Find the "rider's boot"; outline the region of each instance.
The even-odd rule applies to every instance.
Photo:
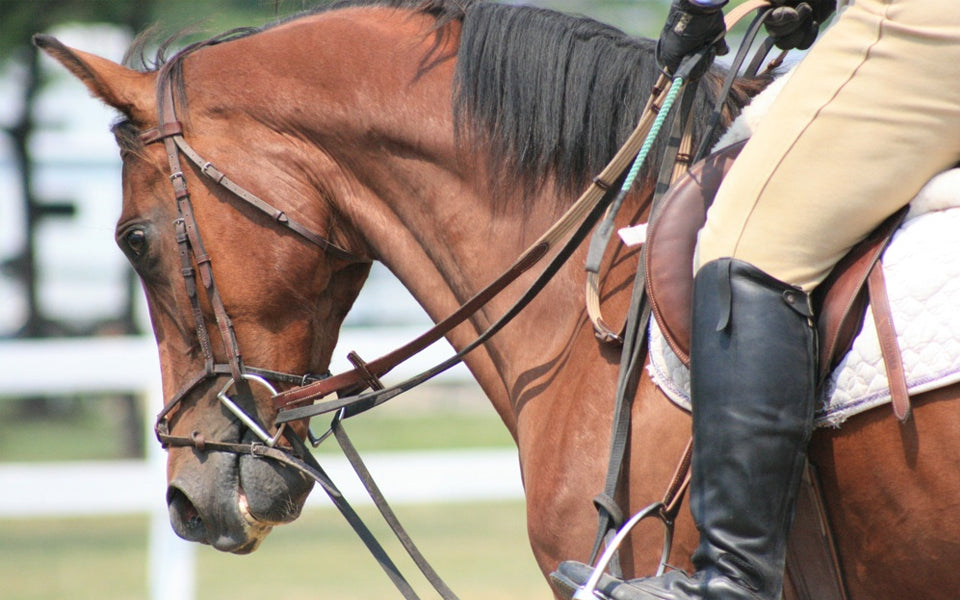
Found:
[[[694,447],[689,505],[700,534],[700,543],[692,558],[696,571],[691,576],[677,570],[660,577],[622,581],[605,575],[597,590],[614,600],[780,600],[782,589],[787,539],[813,421],[817,344],[809,297],[800,290],[779,281],[744,261],[722,258],[703,266],[695,277],[691,361]],[[570,594],[585,583],[593,569],[581,563],[566,562],[551,576],[558,590]]]

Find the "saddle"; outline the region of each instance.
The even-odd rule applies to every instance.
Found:
[[[699,162],[674,184],[664,197],[648,228],[645,255],[647,286],[652,312],[668,344],[685,365],[689,365],[689,351],[693,289],[692,265],[697,233],[705,223],[706,213],[722,181],[747,141],[743,141],[725,148]],[[865,239],[851,249],[813,294],[820,344],[819,381],[823,382],[849,350],[863,324],[867,306],[872,302],[881,340],[888,337],[884,332],[891,321],[882,276],[881,256],[906,213],[906,207],[886,220]],[[902,366],[898,374],[892,361],[900,362],[895,336],[890,342],[895,357],[883,353],[891,386],[902,377]],[[904,418],[909,405],[895,406],[896,416]]]
[[[706,213],[722,181],[747,141],[743,141],[725,148],[694,165],[663,197],[648,226],[644,257],[648,297],[652,312],[668,344],[684,364],[689,366],[689,357],[693,288],[692,264],[697,233],[705,223]],[[889,218],[845,256],[815,292],[813,298],[821,349],[818,380],[822,383],[850,349],[863,324],[868,304],[872,304],[896,415],[904,421],[909,414],[909,398],[883,278],[881,256],[907,212],[906,207]],[[808,462],[798,496],[795,523],[788,546],[785,597],[794,599],[843,600],[847,598],[835,546],[814,467]]]

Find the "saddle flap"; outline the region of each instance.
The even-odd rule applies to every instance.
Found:
[[[863,240],[852,248],[834,268],[823,283],[814,291],[813,301],[818,319],[818,331],[820,338],[820,360],[818,380],[824,381],[847,353],[862,327],[869,298],[867,280],[873,268],[880,259],[894,233],[903,221],[909,208],[905,207],[889,217]]]
[[[746,142],[741,142],[722,149],[694,165],[678,180],[664,196],[648,227],[646,246],[644,252],[648,294],[653,314],[667,342],[684,364],[689,365],[689,344],[691,325],[691,304],[693,292],[693,260],[697,233],[704,225],[707,211],[722,181]]]
[[[683,363],[688,366],[692,315],[693,279],[692,267],[697,234],[705,222],[707,210],[723,180],[746,141],[724,148],[695,165],[675,183],[662,199],[661,205],[649,224],[645,251],[646,283],[652,311],[667,343]],[[849,350],[862,325],[868,299],[866,284],[870,271],[880,258],[890,239],[908,211],[906,207],[887,219],[866,238],[851,249],[814,293],[820,343],[819,381],[823,381]]]

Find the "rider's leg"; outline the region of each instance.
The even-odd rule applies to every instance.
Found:
[[[797,67],[723,182],[698,241],[699,265],[729,255],[751,263],[779,279],[812,291],[849,249],[910,200],[934,175],[956,164],[960,156],[960,26],[960,15],[955,0],[857,0],[821,38]]]
[[[816,365],[816,339],[807,295],[736,259],[720,259],[706,265],[696,274],[691,352],[694,447],[689,505],[702,538],[693,558],[697,571],[692,577],[678,571],[663,577],[626,582],[606,581],[606,591],[615,600],[674,599],[774,600],[780,597],[787,536],[812,423]],[[584,583],[590,569],[580,564],[564,563],[557,577],[569,587]]]

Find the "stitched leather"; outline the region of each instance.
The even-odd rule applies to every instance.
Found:
[[[703,226],[707,209],[711,203],[724,177],[745,143],[740,142],[709,156],[692,167],[687,174],[680,178],[663,198],[660,210],[648,228],[645,255],[648,292],[654,315],[669,345],[685,365],[689,365],[689,348],[693,283],[692,265],[697,232]]]

